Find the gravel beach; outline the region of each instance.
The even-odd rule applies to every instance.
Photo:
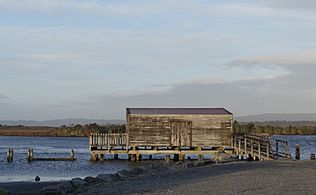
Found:
[[[176,164],[159,166],[152,170],[148,169],[142,173],[132,174],[126,171],[109,177],[107,181],[99,181],[70,190],[72,194],[167,194],[260,194],[316,194],[316,161],[262,161],[260,162],[236,162],[221,164],[213,164],[189,168],[183,168],[182,166],[187,167],[188,163],[182,164]],[[26,191],[37,190],[51,184],[47,183],[25,183],[14,183],[0,184],[0,188],[5,188],[15,194]],[[45,194],[42,190],[37,194]]]
[[[163,171],[156,173],[140,175],[141,176],[128,178],[119,181],[107,183],[101,183],[94,186],[87,187],[78,194],[183,194],[272,194],[316,194],[316,161],[267,161],[263,162],[238,162],[223,164],[214,164],[191,168],[177,170],[175,171]]]

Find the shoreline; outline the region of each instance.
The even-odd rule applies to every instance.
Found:
[[[48,186],[55,185],[57,185],[63,182],[64,181],[46,181],[40,182],[22,181],[16,181],[12,182],[0,182],[0,194],[4,194],[7,192],[14,195],[15,194],[17,194],[29,191],[38,191]]]
[[[234,193],[250,193],[287,194],[289,188],[293,188],[298,192],[303,192],[309,194],[316,190],[316,186],[309,183],[316,180],[316,161],[304,161],[276,160],[274,161],[259,161],[255,162],[241,161],[215,164],[211,162],[170,162],[152,163],[151,166],[135,168],[129,171],[125,170],[118,171],[116,174],[101,174],[96,177],[86,177],[85,179],[75,178],[69,181],[43,182],[18,182],[0,183],[0,189],[5,188],[13,194],[32,194],[59,193],[63,194],[67,193],[78,194],[124,194],[128,193],[143,194],[184,194],[188,194],[221,193],[229,192]]]

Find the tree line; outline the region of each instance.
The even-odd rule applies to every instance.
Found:
[[[256,135],[260,134],[279,135],[316,135],[316,122],[314,121],[277,121],[255,122],[250,122],[248,123],[235,121],[233,126],[235,134],[236,133],[254,134]]]
[[[0,125],[0,135],[9,136],[58,136],[56,137],[62,136],[85,137],[89,136],[92,133],[123,133],[127,130],[126,129],[125,125],[117,125],[113,124],[103,125],[99,125],[95,123],[91,123],[93,124],[89,124],[81,125],[80,124],[74,125],[70,125],[68,126],[64,125],[60,127],[44,127],[21,126],[23,125],[12,126]]]
[[[86,137],[93,133],[126,133],[126,128],[125,124],[121,125],[112,124],[104,125],[99,125],[95,123],[82,125],[79,124],[75,125],[70,125],[68,126],[64,125],[60,127],[36,127],[17,125],[19,126],[12,126],[0,125],[0,135],[5,136],[65,136]],[[276,121],[256,122],[252,122],[248,123],[235,121],[233,125],[234,132],[237,133],[255,134],[256,135],[260,134],[279,135],[316,135],[316,121]]]

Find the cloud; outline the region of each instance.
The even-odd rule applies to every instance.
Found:
[[[203,1],[196,1],[190,0],[186,1],[172,0],[148,1],[141,0],[123,1],[113,2],[115,1],[101,1],[93,0],[87,1],[81,0],[75,1],[77,0],[26,0],[22,1],[16,0],[0,0],[0,9],[10,11],[14,11],[18,13],[32,13],[54,15],[64,14],[69,16],[69,12],[75,15],[102,16],[102,15],[121,16],[156,15],[167,15],[170,19],[174,19],[174,14],[180,13],[184,12],[191,15],[204,15],[235,16],[268,16],[287,16],[306,17],[306,15],[302,12],[298,14],[285,12],[288,10],[297,10],[301,11],[308,10],[312,10],[316,7],[314,0],[305,0],[301,1],[297,0],[283,0],[275,1],[271,0],[247,1],[224,2],[220,3]],[[185,28],[195,26],[194,22],[183,21],[178,23],[181,25],[185,25]],[[309,13],[308,16],[312,16]]]
[[[276,0],[278,1],[272,0],[260,0],[256,2],[259,3],[261,5],[269,6],[269,7],[277,9],[288,9],[295,10],[310,11],[314,11],[316,7],[316,2],[313,0]]]
[[[296,77],[299,76],[306,80],[310,78],[310,82],[316,81],[316,79],[311,78],[316,70],[316,50],[308,50],[306,51],[301,51],[287,54],[283,54],[266,56],[256,56],[242,59],[229,63],[228,66],[236,67],[241,67],[245,69],[252,67],[263,67],[272,68],[279,67],[287,71],[291,76],[295,75]]]
[[[285,65],[316,65],[316,50],[310,50],[308,51],[302,51],[288,54],[284,54],[267,56],[263,56],[253,57],[243,60],[240,61],[242,62],[251,63],[255,64],[256,63],[266,64]]]
[[[254,66],[267,66],[272,69],[277,66],[287,70],[286,74],[277,75],[273,77],[244,79],[223,82],[196,82],[168,85],[168,88],[162,93],[146,93],[134,95],[127,95],[113,96],[99,94],[89,100],[99,106],[108,108],[117,116],[123,116],[125,107],[225,107],[229,109],[237,115],[243,115],[259,113],[269,113],[273,112],[280,113],[284,112],[287,113],[300,112],[304,113],[309,112],[316,112],[316,79],[314,75],[316,71],[314,51],[304,51],[291,54],[286,54],[271,56],[254,57],[241,60],[237,63],[243,64],[241,68],[250,69]],[[230,66],[235,63],[231,63]]]
[[[0,99],[7,99],[8,97],[6,95],[0,94]]]
[[[154,14],[160,13],[165,10],[168,10],[168,7],[174,5],[176,1],[162,0],[158,2],[136,1],[112,2],[114,1],[100,1],[92,0],[88,1],[80,0],[53,0],[55,1],[47,0],[23,0],[25,1],[13,0],[8,1],[4,0],[0,0],[0,8],[9,10],[13,10],[19,12],[33,12],[50,14],[63,13],[67,13],[70,9],[72,13],[76,13],[92,15],[121,15]]]
[[[122,95],[104,92],[92,93],[87,92],[86,95],[76,99],[76,101],[69,99],[60,103],[60,105],[43,103],[35,108],[43,113],[41,116],[33,116],[41,119],[54,118],[81,117],[98,118],[102,117],[112,119],[117,118],[124,119],[126,107],[224,107],[231,110],[236,116],[260,113],[269,113],[274,112],[278,113],[309,112],[316,112],[316,80],[314,76],[316,68],[313,64],[314,51],[303,51],[290,54],[284,54],[268,56],[257,56],[239,60],[234,66],[230,63],[226,68],[237,67],[247,70],[253,69],[254,66],[261,66],[270,68],[272,72],[279,69],[273,69],[277,66],[287,70],[287,74],[277,74],[272,77],[268,77],[240,79],[221,81],[198,82],[194,81],[191,82],[148,85],[145,92],[126,93]],[[21,106],[26,109],[22,114],[15,113],[11,109],[10,116],[27,116],[27,111],[31,108]],[[14,106],[6,106],[8,110]],[[250,70],[249,75],[253,74]]]
[[[315,81],[311,84],[306,85],[295,77],[288,76],[271,79],[261,79],[243,80],[223,83],[205,84],[194,84],[178,85],[171,88],[163,94],[143,94],[128,96],[112,96],[104,95],[91,100],[96,103],[95,109],[100,113],[100,108],[105,108],[114,115],[121,118],[124,116],[124,111],[125,107],[226,107],[237,115],[245,115],[250,113],[281,112],[316,112],[316,94],[314,85]]]

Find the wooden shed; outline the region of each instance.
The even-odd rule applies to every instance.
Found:
[[[127,146],[172,146],[177,147],[181,146],[190,147],[202,147],[208,146],[213,147],[232,146],[233,126],[233,114],[224,108],[126,108],[127,124]]]

